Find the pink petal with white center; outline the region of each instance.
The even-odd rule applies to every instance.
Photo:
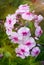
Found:
[[[32,20],[34,19],[34,15],[30,12],[25,12],[27,13],[22,14],[22,18],[25,20],[33,21]]]
[[[37,57],[39,55],[40,51],[39,47],[36,47],[32,49],[31,54],[33,56]]]
[[[40,37],[43,32],[40,26],[38,26],[35,31],[35,35],[36,37]]]
[[[35,40],[31,37],[26,39],[25,39],[24,43],[28,48],[29,46],[29,50],[33,48],[33,47],[37,45],[36,44]]]

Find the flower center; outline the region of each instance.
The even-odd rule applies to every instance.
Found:
[[[31,42],[27,42],[26,45],[29,45],[27,46],[31,45]]]
[[[25,50],[23,49],[20,50],[23,52],[25,52]]]
[[[11,24],[11,20],[9,20],[9,24]]]
[[[41,29],[39,32],[40,36],[42,33]]]
[[[16,41],[18,41],[18,38],[16,37],[12,38]]]
[[[24,32],[22,33],[24,37],[25,36],[27,35],[27,32]]]
[[[36,56],[39,52],[37,51],[35,52]]]
[[[28,12],[25,14],[29,15],[32,13]]]

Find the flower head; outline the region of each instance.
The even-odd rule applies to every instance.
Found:
[[[39,23],[43,20],[43,16],[42,15],[38,15],[37,20],[36,18],[35,22]]]
[[[30,10],[28,5],[26,4],[22,5],[21,4],[17,10],[16,9],[16,14],[22,14],[26,12],[29,12]]]
[[[9,39],[11,39],[11,42],[18,43],[19,39],[18,38],[18,34],[16,32],[12,32],[11,35],[10,37],[9,35]]]
[[[35,35],[36,37],[40,37],[43,32],[40,26],[38,26],[35,31]]]
[[[15,49],[15,51],[18,57],[21,57],[23,59],[26,57],[30,56],[29,48],[27,46],[20,44],[22,45],[17,46],[19,47]]]
[[[43,20],[43,16],[42,15],[36,15],[34,10],[32,12],[30,11],[30,6],[28,6],[27,4],[21,5],[18,7],[18,9],[16,10],[15,14],[9,15],[6,17],[6,21],[4,25],[6,29],[6,33],[8,35],[8,37],[11,41],[12,42],[16,44],[17,43],[18,44],[18,47],[15,49],[16,55],[17,56],[21,58],[24,59],[25,57],[27,57],[31,55],[31,56],[34,56],[37,57],[39,55],[40,51],[39,47],[36,47],[36,46],[40,46],[39,44],[36,45],[36,43],[35,40],[39,40],[39,38],[43,32],[40,26],[39,26],[39,24]],[[31,22],[30,21],[35,21],[33,22],[36,29],[35,29],[35,37],[33,37],[31,35],[30,29],[28,28],[28,24],[27,21]],[[23,22],[23,19],[24,19],[26,25],[23,24],[24,22]],[[33,30],[33,24],[31,26]],[[1,57],[1,54],[0,57]],[[22,27],[22,26],[24,26]],[[32,33],[34,33],[32,32]],[[23,22],[23,23],[22,23]],[[31,23],[30,23],[31,24]],[[18,26],[17,25],[18,25]],[[26,26],[27,26],[27,27]],[[15,30],[14,30],[15,29]],[[14,31],[13,31],[14,30]]]
[[[16,23],[15,15],[9,15],[6,17],[6,21],[4,25],[5,25],[6,29],[11,28],[13,28],[15,23]]]
[[[27,37],[31,36],[30,29],[26,27],[21,27],[18,31],[19,36],[22,37],[29,36]]]
[[[40,51],[39,47],[34,47],[31,52],[31,55],[37,57],[39,55]]]
[[[22,18],[25,20],[27,20],[32,21],[34,18],[33,14],[30,12],[24,12],[26,13],[22,14]]]
[[[24,44],[29,47],[29,51],[31,49],[35,46],[36,46],[36,42],[35,42],[34,38],[30,37],[28,39],[27,37],[24,41]]]

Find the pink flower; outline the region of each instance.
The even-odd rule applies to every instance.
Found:
[[[26,27],[21,27],[18,31],[18,35],[20,36],[20,40],[22,37],[29,36],[27,37],[31,36],[30,29]]]
[[[31,52],[31,55],[37,57],[39,55],[40,51],[39,47],[34,47]]]
[[[33,48],[35,45],[36,47],[36,43],[34,39],[35,38],[30,37],[28,39],[27,37],[24,41],[24,43],[28,48],[29,46],[29,50]]]
[[[39,15],[37,19],[36,18],[35,22],[39,23],[43,20],[43,16],[41,15]]]
[[[38,27],[40,22],[43,20],[43,16],[42,15],[36,16],[38,15],[34,15],[34,18],[35,22],[34,23],[35,27]]]
[[[10,37],[9,35],[9,39],[11,39],[11,42],[18,43],[19,39],[18,38],[18,34],[16,32],[12,32],[11,35]]]
[[[15,23],[16,23],[15,15],[13,14],[14,15],[9,15],[6,17],[6,21],[4,25],[5,25],[6,28],[13,28]]]
[[[28,5],[26,4],[22,5],[20,5],[18,9],[17,9],[15,13],[19,14],[23,14],[25,12],[29,12],[30,10]]]
[[[34,19],[34,15],[30,12],[24,12],[26,13],[22,14],[22,18],[25,20],[29,20],[30,21]]]
[[[20,44],[22,45],[17,46],[19,47],[15,49],[15,51],[18,57],[21,57],[23,59],[26,57],[30,56],[29,48],[27,46]]]
[[[29,10],[29,6],[26,4],[22,5],[20,5],[19,8],[21,10]]]
[[[40,16],[39,14],[38,19],[40,23],[43,19],[43,16],[41,15]]]
[[[40,37],[43,32],[40,26],[38,26],[35,31],[35,35],[36,37]]]

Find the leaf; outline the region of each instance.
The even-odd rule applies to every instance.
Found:
[[[42,45],[44,45],[44,35],[43,33],[39,39],[39,43]]]
[[[35,29],[33,21],[29,22],[27,23],[29,23],[28,26],[30,28],[32,36],[34,35],[35,31]]]
[[[8,14],[10,14],[14,13],[18,6],[23,3],[23,0],[0,0],[0,19],[5,19]]]

